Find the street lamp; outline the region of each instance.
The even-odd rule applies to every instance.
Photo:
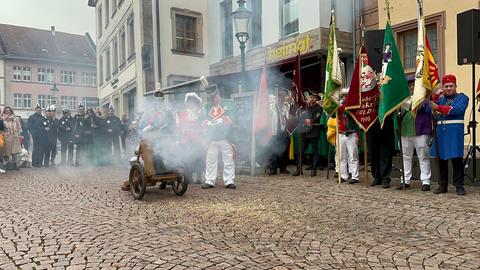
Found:
[[[49,104],[52,105],[56,105],[56,100],[55,96],[57,92],[58,94],[59,90],[57,87],[55,82],[54,81],[52,88],[50,90],[52,94],[53,100],[53,104]]]
[[[246,83],[245,76],[245,43],[248,41],[249,37],[248,31],[250,19],[252,15],[252,12],[245,8],[245,0],[238,0],[237,2],[239,6],[237,10],[233,11],[231,15],[232,15],[234,22],[236,33],[235,35],[240,45],[239,45],[241,53],[241,78],[240,93],[242,90],[245,86],[245,81]]]

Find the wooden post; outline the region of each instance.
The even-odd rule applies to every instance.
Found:
[[[327,159],[327,173],[326,175],[328,181],[329,178],[330,169],[331,149],[331,145],[328,141],[327,139],[328,146]]]
[[[364,135],[364,161],[365,181],[365,185],[368,187],[368,152],[367,137],[367,133],[365,130]]]
[[[405,170],[403,154],[403,149],[401,135],[401,123],[402,119],[401,118],[399,122],[398,114],[400,111],[400,109],[395,112],[395,115],[397,122],[398,129],[397,133],[398,135],[401,160],[402,172],[402,178],[403,190],[407,190],[405,188],[405,183],[406,179],[405,174]]]

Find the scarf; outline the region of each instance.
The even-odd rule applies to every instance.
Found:
[[[12,114],[13,115],[3,115],[2,118],[4,122],[5,128],[6,133],[10,134],[21,133],[21,125],[19,121],[16,117],[16,116]]]

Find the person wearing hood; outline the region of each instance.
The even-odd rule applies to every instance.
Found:
[[[178,129],[178,133],[180,136],[180,140],[183,145],[189,145],[190,150],[188,155],[181,158],[185,162],[186,170],[186,174],[190,181],[197,183],[201,183],[201,175],[204,169],[204,165],[202,161],[204,157],[205,146],[204,144],[201,124],[202,100],[195,92],[190,92],[185,95],[185,101],[184,99],[185,109],[179,113],[178,118],[179,122]]]

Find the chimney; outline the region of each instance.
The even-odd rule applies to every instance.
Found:
[[[52,36],[55,36],[55,26],[51,26],[51,32]]]

